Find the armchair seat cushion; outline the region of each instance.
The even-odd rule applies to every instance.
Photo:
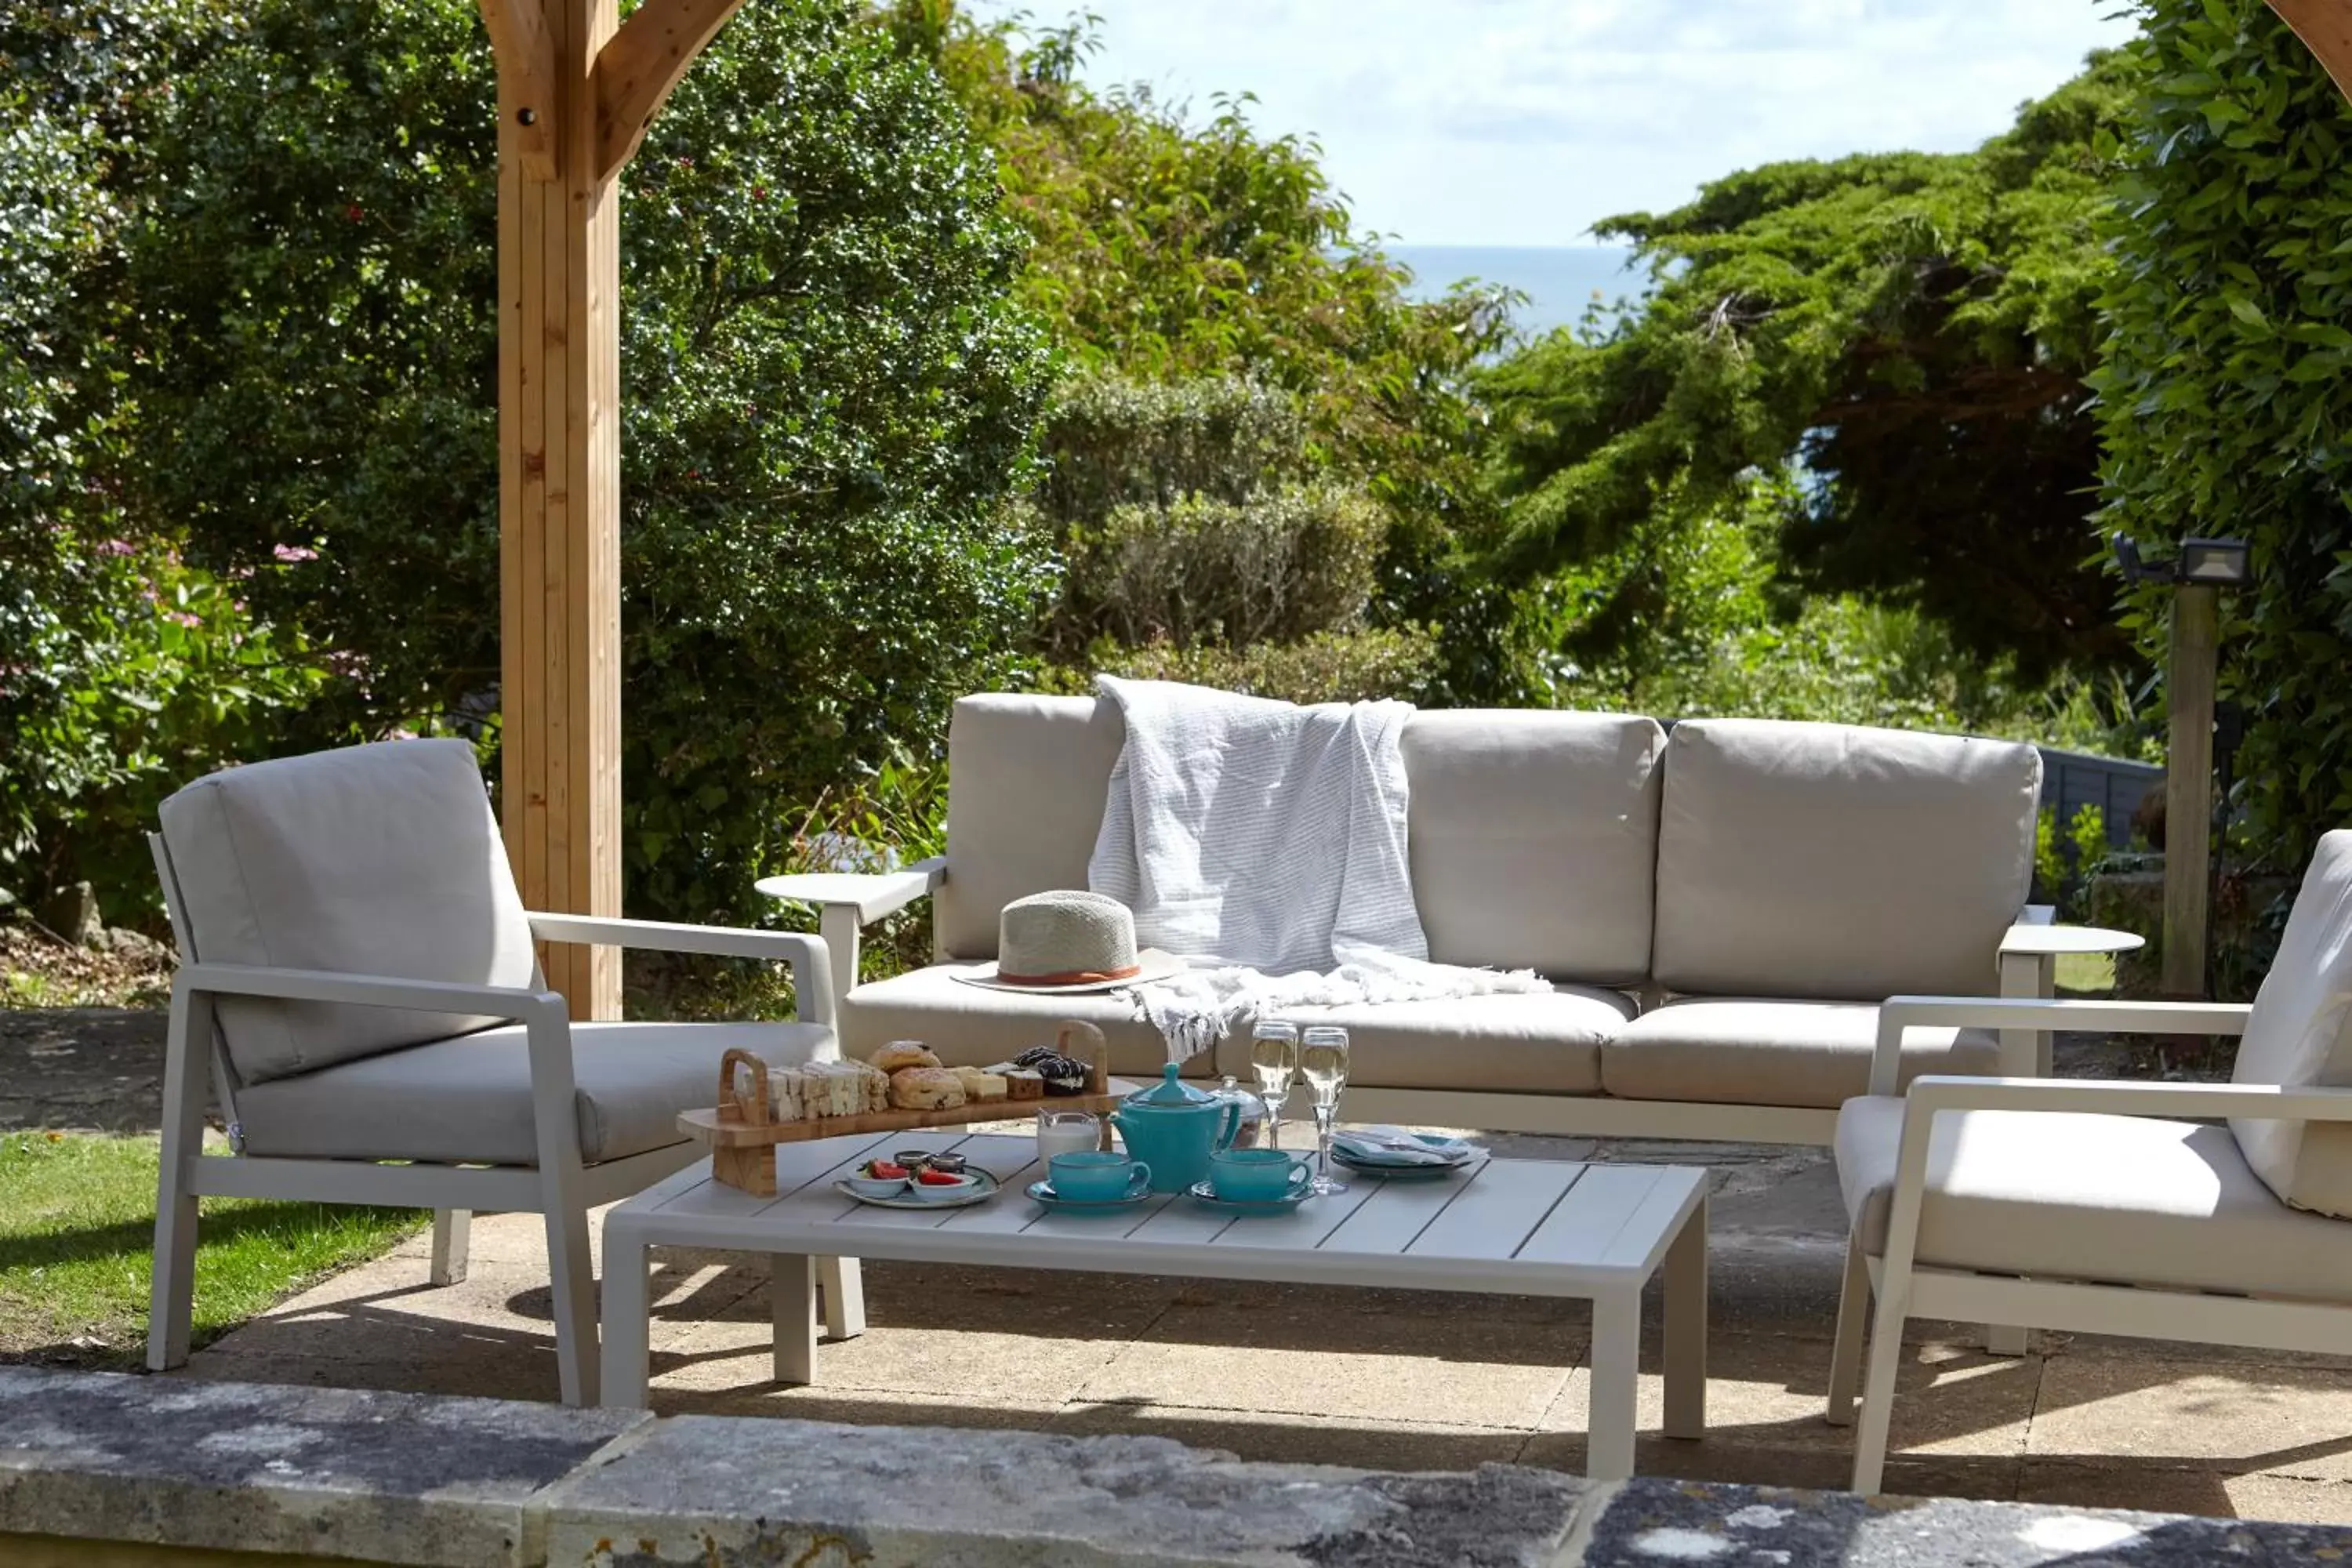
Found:
[[[1034,1046],[1053,1044],[1056,1023],[1073,1018],[1094,1024],[1105,1033],[1112,1073],[1156,1079],[1167,1060],[1166,1044],[1151,1025],[1133,1019],[1131,1005],[1108,992],[1028,994],[969,985],[952,977],[971,963],[933,965],[859,985],[838,1003],[844,1054],[862,1060],[888,1041],[909,1038],[922,1041],[950,1065],[983,1066],[1006,1059]],[[1202,1076],[1210,1070],[1210,1056],[1205,1052],[1187,1065],[1187,1076]]]
[[[247,1153],[267,1156],[482,1163],[534,1167],[539,1164],[526,1031],[520,1026],[504,1026],[246,1087],[236,1097]],[[799,1064],[831,1052],[833,1031],[812,1024],[575,1023],[572,1027],[574,1100],[583,1159],[592,1165],[678,1143],[677,1113],[715,1103],[719,1059],[732,1047],[752,1050],[772,1065]]]
[[[2227,1126],[2121,1116],[1975,1110],[1946,1112],[1935,1123],[1916,1247],[1920,1266],[2107,1282],[2341,1301],[2352,1300],[2352,1223],[2290,1208],[2254,1173]],[[1835,1139],[1836,1163],[1849,1219],[1872,1257],[1885,1252],[1905,1107],[1900,1098],[1851,1100],[1841,1110]]]
[[[1300,1023],[1333,1024],[1349,1030],[1349,1083],[1362,1088],[1593,1095],[1601,1092],[1600,1044],[1633,1016],[1633,1004],[1622,993],[1601,988],[1559,984],[1549,994],[1510,994],[1323,1009],[1299,1016]],[[1242,1029],[1218,1044],[1218,1070],[1251,1083],[1248,1033]]]
[[[1745,998],[1692,998],[1665,1002],[1626,1025],[1602,1044],[1600,1072],[1608,1093],[1624,1099],[1830,1109],[1867,1091],[1878,1016],[1876,1004]],[[1992,1030],[1916,1027],[1906,1032],[1900,1071],[1904,1083],[1923,1073],[1987,1076],[1999,1072],[1999,1042]]]

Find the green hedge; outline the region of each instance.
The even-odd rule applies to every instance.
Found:
[[[2158,545],[2186,534],[2242,535],[2253,542],[2257,586],[2228,603],[2221,690],[2245,703],[2250,723],[2240,762],[2242,817],[2252,848],[2283,867],[2300,866],[2317,835],[2352,816],[2352,112],[2315,60],[2261,0],[2146,0],[2140,51],[2150,71],[2129,136],[2111,226],[2117,270],[2103,301],[2107,333],[2096,382],[2105,447],[2103,525]],[[2131,621],[2160,660],[2168,589],[2144,587],[2131,595]]]

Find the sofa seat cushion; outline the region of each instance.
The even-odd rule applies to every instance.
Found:
[[[521,1026],[504,1026],[245,1088],[236,1095],[247,1152],[257,1155],[538,1165],[527,1037]],[[730,1047],[751,1049],[772,1065],[797,1064],[832,1054],[832,1030],[805,1024],[713,1024],[614,1022],[572,1025],[574,1097],[583,1159],[593,1165],[684,1142],[675,1121],[680,1111],[715,1103],[719,1059]]]
[[[1634,1015],[1633,1004],[1620,992],[1560,984],[1548,994],[1519,994],[1321,1009],[1297,1015],[1299,1024],[1337,1024],[1349,1032],[1349,1083],[1364,1088],[1591,1095],[1601,1092],[1599,1046]],[[1244,1027],[1220,1043],[1215,1053],[1219,1071],[1250,1084],[1248,1030]]]
[[[2352,1300],[2352,1223],[2291,1209],[2255,1174],[2225,1126],[2121,1116],[1978,1110],[1943,1113],[1935,1122],[1916,1248],[1919,1265],[2011,1274],[2305,1298],[2337,1302]],[[1836,1163],[1848,1216],[1872,1256],[1885,1253],[1905,1106],[1900,1098],[1852,1100],[1841,1111],[1835,1139]]]
[[[1830,1109],[1867,1091],[1879,1010],[1875,1004],[1745,998],[1681,998],[1656,1006],[1615,1032],[1601,1047],[1601,1079],[1608,1093],[1618,1098]],[[1903,1083],[1926,1072],[1985,1076],[1999,1072],[1998,1036],[1983,1029],[1914,1028],[1907,1031],[1900,1064]]]
[[[949,1065],[984,1066],[1007,1059],[1030,1047],[1053,1044],[1057,1023],[1073,1018],[1090,1023],[1104,1031],[1112,1072],[1132,1078],[1156,1078],[1169,1058],[1165,1043],[1153,1026],[1132,1018],[1132,1006],[1108,992],[1030,994],[971,985],[952,977],[978,967],[965,963],[929,966],[858,986],[839,1003],[844,1054],[863,1060],[880,1046],[898,1039],[920,1039]],[[1204,1052],[1187,1066],[1187,1076],[1207,1076],[1212,1067]]]

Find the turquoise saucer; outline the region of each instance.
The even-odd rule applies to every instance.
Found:
[[[1206,1206],[1218,1211],[1241,1215],[1271,1215],[1287,1212],[1315,1194],[1309,1190],[1302,1190],[1280,1199],[1247,1201],[1218,1198],[1208,1182],[1204,1180],[1188,1189],[1191,1195]]]
[[[1054,1192],[1049,1182],[1039,1180],[1029,1184],[1025,1190],[1031,1199],[1052,1212],[1082,1215],[1123,1211],[1141,1205],[1155,1195],[1148,1190],[1131,1195],[1106,1201],[1083,1202],[1062,1197]]]

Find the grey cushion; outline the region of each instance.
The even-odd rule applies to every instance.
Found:
[[[522,1026],[507,1026],[355,1060],[311,1073],[247,1087],[237,1095],[237,1112],[250,1154],[278,1156],[538,1165],[527,1038]],[[572,1032],[576,1110],[583,1158],[593,1164],[682,1142],[675,1120],[681,1110],[715,1104],[719,1060],[729,1047],[750,1048],[772,1065],[796,1064],[833,1054],[832,1030],[803,1024],[620,1023],[574,1023]]]
[[[1087,889],[1088,864],[1102,817],[1109,775],[1125,737],[1115,708],[1088,697],[1043,697],[993,693],[966,697],[957,702],[950,723],[949,877],[935,893],[935,939],[940,955],[980,960],[996,956],[999,913],[1015,898],[1053,889]]]
[[[1299,1022],[1339,1025],[1349,1030],[1349,1083],[1366,1088],[1591,1095],[1600,1092],[1598,1046],[1633,1014],[1633,1005],[1622,994],[1610,990],[1564,985],[1547,994],[1507,994],[1316,1010]],[[1244,1025],[1215,1048],[1218,1070],[1250,1084],[1248,1028]]]
[[[1078,1018],[1103,1029],[1115,1074],[1156,1077],[1168,1058],[1166,1045],[1155,1028],[1131,1017],[1132,1006],[1108,992],[1036,994],[971,986],[950,977],[968,964],[959,963],[927,967],[858,986],[840,1002],[839,1017],[844,1053],[862,1060],[889,1040],[920,1039],[950,1065],[984,1066],[1007,1059],[1032,1046],[1053,1044],[1059,1021]],[[1211,1060],[1205,1052],[1187,1065],[1192,1077],[1209,1073]]]
[[[1916,1248],[1922,1265],[2033,1276],[2352,1301],[2352,1224],[2289,1208],[2253,1173],[2226,1127],[2108,1115],[1967,1111],[1937,1118]],[[1841,1110],[1834,1150],[1848,1216],[1874,1257],[1884,1254],[1904,1109],[1899,1098],[1859,1098]]]
[[[2294,905],[2276,958],[2261,987],[2238,1052],[2233,1078],[2239,1083],[2352,1089],[2352,831],[2338,830],[2323,836]],[[2232,1119],[2231,1125],[2249,1163],[2277,1195],[2292,1205],[2352,1218],[2352,1123],[2302,1123]]]
[[[1409,835],[1413,892],[1433,959],[1445,963],[1525,969],[1599,984],[1638,983],[1649,968],[1663,731],[1649,718],[1542,711],[1460,710],[1416,713],[1402,731],[1402,750],[1410,786]]]
[[[1620,1098],[1830,1109],[1867,1091],[1879,1012],[1874,1004],[1748,998],[1684,998],[1651,1009],[1601,1043],[1601,1078],[1608,1093]],[[1984,1029],[1914,1028],[1906,1030],[1901,1061],[1902,1082],[1928,1072],[1983,1076],[1999,1072],[1998,1035]]]
[[[1829,725],[1703,719],[1678,723],[1667,742],[1659,846],[1654,975],[1668,991],[1877,1001],[1896,994],[1982,994],[1994,989],[1998,943],[2028,894],[2041,762],[2027,744]]]
[[[161,820],[196,952],[201,961],[518,987],[530,986],[536,970],[531,938],[470,745],[459,740],[383,742],[232,768],[190,784],[162,803]],[[344,1005],[222,998],[218,1018],[240,1079],[254,1084],[455,1034],[498,1021],[470,1015],[423,1014]]]

